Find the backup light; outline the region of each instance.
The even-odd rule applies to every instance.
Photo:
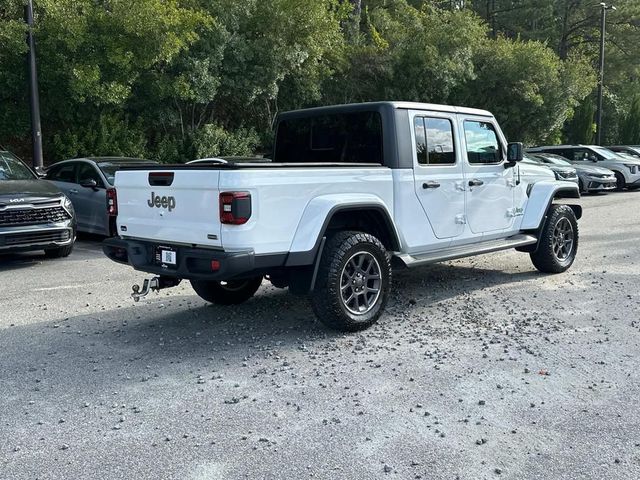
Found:
[[[220,220],[222,224],[239,225],[247,223],[252,214],[251,199],[251,194],[248,192],[224,192],[219,195],[220,209]]]
[[[117,204],[117,194],[115,188],[108,188],[106,192],[107,204],[107,210],[108,216],[113,217],[117,216],[118,211]]]

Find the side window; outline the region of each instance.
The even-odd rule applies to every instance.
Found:
[[[87,163],[81,163],[78,167],[77,179],[77,183],[81,183],[87,180],[94,179],[98,187],[104,187],[103,182],[95,168],[91,165]]]
[[[441,118],[423,117],[414,117],[414,128],[416,143],[416,153],[419,165],[455,165],[456,159],[453,136],[453,127],[450,120]]]
[[[58,181],[70,183],[76,183],[75,167],[75,163],[68,163],[63,165],[53,167],[47,174],[47,179],[55,181]]]
[[[502,162],[503,158],[501,145],[496,132],[492,124],[487,122],[475,121],[468,120],[464,122],[465,136],[467,148],[467,157],[470,164],[494,164]]]
[[[590,158],[596,156],[591,152],[585,149],[576,149],[571,151],[570,150],[571,156],[568,158],[572,158],[575,161],[586,161],[592,159]]]

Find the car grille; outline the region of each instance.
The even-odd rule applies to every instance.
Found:
[[[67,211],[59,206],[57,207],[9,210],[0,211],[0,226],[10,226],[31,225],[51,223],[55,223],[67,220],[71,218]]]
[[[60,243],[70,241],[70,230],[60,230],[58,231],[29,232],[7,235],[4,238],[5,241],[4,246],[24,246],[36,244],[47,244],[56,242]]]

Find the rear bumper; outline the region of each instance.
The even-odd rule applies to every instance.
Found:
[[[228,252],[203,248],[194,248],[170,244],[118,238],[109,238],[102,242],[103,251],[107,257],[116,262],[129,265],[138,271],[169,277],[184,279],[209,280],[226,280],[251,277],[262,274],[271,269],[283,266],[286,259],[286,254],[264,255],[255,255],[253,251]],[[176,252],[177,262],[176,267],[163,265],[156,260],[156,250],[159,245],[170,248]],[[217,270],[212,269],[212,261],[220,262]]]

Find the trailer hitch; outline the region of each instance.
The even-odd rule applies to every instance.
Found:
[[[157,291],[168,288],[174,287],[180,284],[181,279],[171,278],[172,277],[155,276],[157,277],[148,278],[144,280],[142,288],[137,284],[132,286],[133,293],[130,295],[136,303],[143,297],[147,296],[152,291]]]

